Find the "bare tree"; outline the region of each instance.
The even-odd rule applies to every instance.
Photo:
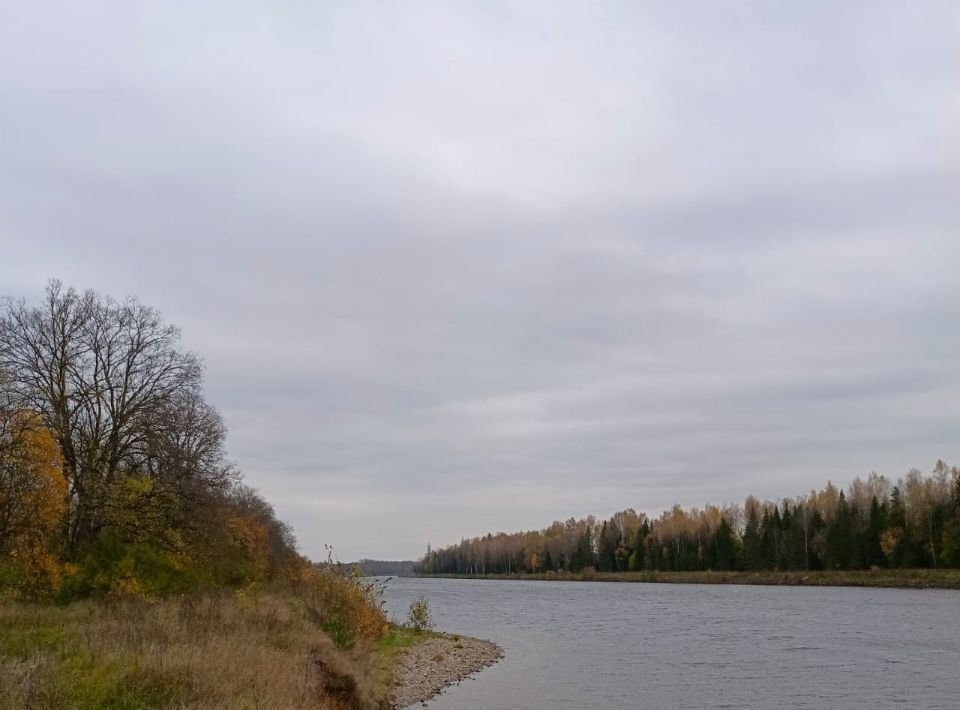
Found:
[[[187,390],[175,394],[152,414],[151,426],[146,429],[146,439],[142,455],[144,468],[152,478],[184,492],[190,487],[223,490],[236,479],[237,474],[227,461],[224,446],[226,431],[221,415],[194,390]]]
[[[52,280],[42,307],[30,308],[22,301],[6,300],[0,313],[0,368],[10,376],[12,392],[20,405],[38,411],[59,440],[70,488],[70,511],[66,541],[71,554],[98,529],[97,514],[105,489],[121,475],[145,469],[155,424],[176,409],[176,399],[199,395],[203,367],[195,355],[179,350],[180,331],[164,322],[158,312],[131,298],[120,303],[90,291],[80,294]]]

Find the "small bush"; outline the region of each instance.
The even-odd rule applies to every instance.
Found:
[[[342,649],[350,648],[359,641],[374,642],[382,637],[387,624],[387,619],[380,600],[381,589],[374,583],[368,583],[355,571],[346,571],[339,566],[332,565],[304,576],[299,585],[299,594],[307,613],[308,618],[318,626]]]
[[[409,605],[407,621],[407,626],[418,633],[433,629],[433,621],[431,617],[428,600],[425,596],[421,595]]]

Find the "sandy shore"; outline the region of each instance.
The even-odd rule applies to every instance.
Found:
[[[428,639],[405,650],[401,656],[395,669],[391,700],[395,708],[403,708],[428,700],[446,688],[495,663],[502,657],[502,650],[493,643],[468,637],[445,635]]]

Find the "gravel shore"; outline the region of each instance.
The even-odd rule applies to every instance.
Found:
[[[411,647],[403,652],[395,669],[391,699],[394,707],[403,708],[428,700],[444,689],[497,662],[503,655],[501,649],[493,643],[468,637],[445,635],[428,639]]]

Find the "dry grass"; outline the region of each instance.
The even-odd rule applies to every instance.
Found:
[[[357,644],[373,644],[382,638],[387,628],[387,618],[379,599],[380,587],[374,582],[368,582],[357,574],[335,568],[329,568],[322,570],[309,570],[295,583],[294,587],[305,608],[308,618],[327,633],[339,648],[350,648]]]
[[[0,708],[115,709],[165,708],[214,709],[366,708],[383,706],[389,690],[383,683],[384,671],[371,644],[358,642],[348,651],[342,650],[310,620],[301,599],[275,594],[249,596],[226,594],[158,601],[82,602],[63,607],[0,602]]]

